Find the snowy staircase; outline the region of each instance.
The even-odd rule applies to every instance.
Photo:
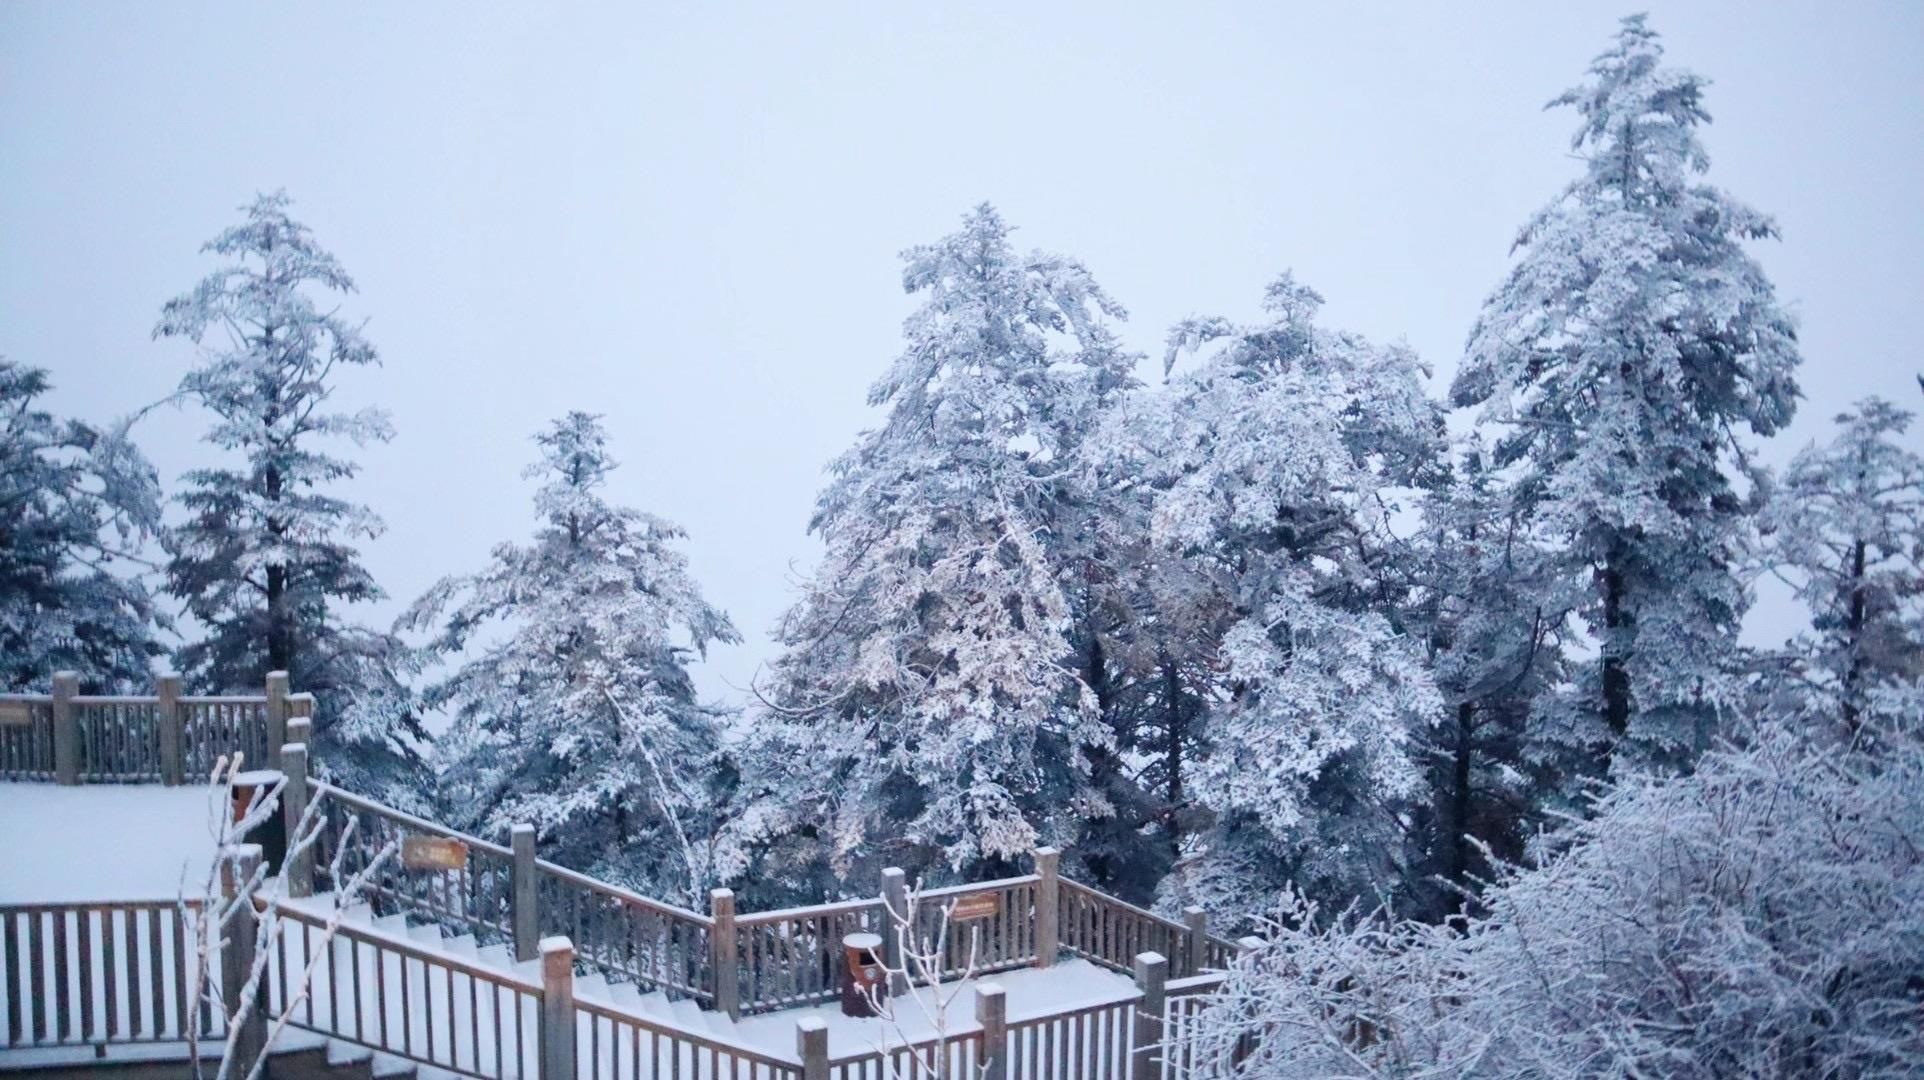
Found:
[[[430,1061],[462,1074],[509,1077],[538,1075],[540,960],[516,961],[506,943],[480,944],[471,934],[446,935],[439,926],[399,914],[376,915],[366,903],[344,908],[338,936],[325,945],[320,927],[289,919],[280,947],[290,982],[306,960],[312,960],[307,999],[293,1003],[294,1024],[361,1046],[394,1051],[373,1060],[400,1055],[415,1062]],[[586,1070],[590,1054],[601,1058],[596,1074],[643,1080],[657,1075],[695,1080],[732,1075],[731,1065],[686,1036],[786,1058],[793,1045],[793,1022],[785,1027],[786,1044],[771,1042],[770,1031],[747,1032],[727,1015],[596,973],[575,976],[575,999],[627,1018],[620,1034],[580,1013],[576,1055]],[[322,924],[332,912],[333,897],[324,895],[288,903]],[[445,1074],[422,1065],[420,1076]]]

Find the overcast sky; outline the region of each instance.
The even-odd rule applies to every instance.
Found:
[[[946,233],[972,203],[992,200],[1019,229],[1017,243],[1077,255],[1131,312],[1125,338],[1157,356],[1168,325],[1191,313],[1253,316],[1264,283],[1285,267],[1327,295],[1326,323],[1413,344],[1446,384],[1481,300],[1501,277],[1515,230],[1573,174],[1571,113],[1541,109],[1606,45],[1626,4],[1288,4],[771,5],[97,4],[0,3],[0,355],[52,370],[55,410],[104,421],[167,394],[193,357],[189,346],[149,340],[159,306],[213,266],[198,250],[258,190],[286,187],[303,219],[360,283],[346,310],[365,319],[385,366],[342,382],[339,403],[388,407],[399,438],[359,455],[366,471],[349,489],[388,521],[366,560],[394,599],[366,615],[381,624],[440,575],[479,568],[492,544],[530,532],[530,433],[568,408],[603,412],[622,464],[609,495],[682,523],[695,572],[748,637],[696,671],[711,695],[739,699],[816,548],[804,530],[825,463],[870,422],[863,395],[894,352],[905,313],[897,252]],[[1712,179],[1779,220],[1785,237],[1758,253],[1803,324],[1806,400],[1791,434],[1764,447],[1780,463],[1854,398],[1877,392],[1916,408],[1924,266],[1924,2],[1656,4],[1651,15],[1675,62],[1710,76]],[[139,438],[167,482],[207,458],[204,414],[151,416]],[[1798,616],[1769,594],[1751,619],[1753,640],[1780,640]]]

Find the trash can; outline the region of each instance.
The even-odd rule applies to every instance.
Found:
[[[843,938],[845,961],[842,974],[841,998],[843,1015],[850,1017],[871,1017],[876,1015],[875,1003],[888,993],[888,976],[881,957],[882,937],[872,933],[850,933]]]
[[[258,844],[262,850],[262,861],[270,874],[280,872],[287,850],[288,842],[284,817],[280,812],[269,814],[246,835],[236,835],[233,842]],[[237,824],[242,820],[257,790],[272,794],[284,781],[284,775],[276,770],[254,770],[235,774],[231,779],[232,820]]]

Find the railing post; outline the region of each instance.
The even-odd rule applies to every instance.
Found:
[[[178,786],[184,784],[183,719],[179,704],[181,677],[174,673],[166,673],[159,676],[156,683],[156,719],[162,784],[169,786]]]
[[[1183,975],[1190,976],[1201,974],[1205,966],[1208,932],[1208,918],[1206,910],[1198,906],[1188,906],[1182,911],[1187,929],[1187,970]]]
[[[1034,851],[1035,871],[1039,879],[1036,886],[1035,915],[1036,966],[1042,968],[1052,967],[1057,959],[1059,946],[1060,887],[1059,882],[1060,850],[1053,847],[1042,847]]]
[[[826,1021],[819,1017],[804,1017],[797,1021],[797,1054],[802,1064],[801,1080],[828,1080],[829,1074],[828,1055],[828,1027]]]
[[[1131,1074],[1132,1080],[1160,1080],[1162,1061],[1161,1047],[1168,967],[1167,959],[1154,951],[1137,954],[1134,964],[1135,983],[1143,995],[1135,1017],[1134,1046]]]
[[[267,673],[265,687],[265,722],[266,760],[261,767],[277,769],[281,767],[280,762],[281,749],[285,742],[285,726],[288,715],[289,674],[285,671],[276,671]]]
[[[511,910],[515,957],[519,963],[534,959],[539,948],[535,853],[535,827],[531,824],[514,824],[511,830]]]
[[[309,805],[307,744],[302,741],[291,741],[282,748],[282,771],[284,779],[280,800],[287,850],[281,869],[286,894],[291,897],[306,897],[312,895],[312,848],[301,849],[301,825]]]
[[[978,983],[976,990],[976,1019],[981,1029],[982,1044],[977,1062],[980,1080],[1008,1080],[1007,1006],[1005,989],[997,983]]]
[[[78,673],[69,671],[56,672],[52,677],[51,700],[55,778],[57,785],[78,785],[80,743],[77,710],[72,700],[78,693]]]
[[[735,894],[729,888],[716,888],[711,891],[710,903],[713,922],[710,933],[711,956],[710,965],[714,981],[714,1008],[736,1020],[740,1016],[738,960]]]
[[[221,1001],[229,1023],[229,1036],[234,1060],[229,1075],[247,1076],[266,1047],[266,1018],[263,1006],[267,980],[261,980],[251,1001],[243,998],[243,991],[255,964],[259,914],[247,889],[262,859],[262,850],[259,844],[230,845],[222,854],[222,897],[234,910],[220,944]]]
[[[569,938],[558,936],[541,939],[539,947],[542,979],[542,993],[540,1015],[540,1077],[544,1080],[576,1080],[575,1045],[576,1027],[574,997],[574,949]]]
[[[883,925],[880,929],[885,957],[891,970],[890,995],[899,995],[908,992],[905,947],[912,945],[914,927],[909,924],[908,893],[905,870],[890,866],[882,871],[882,899],[885,908]],[[829,942],[829,947],[839,951],[841,942]]]

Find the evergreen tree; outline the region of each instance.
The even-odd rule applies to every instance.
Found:
[[[827,546],[822,564],[779,630],[786,652],[776,665],[771,722],[752,746],[746,806],[734,832],[738,868],[759,860],[756,877],[803,876],[807,866],[825,866],[837,877],[894,863],[917,872],[995,871],[1039,843],[1072,841],[1078,822],[1114,812],[1092,778],[1091,750],[1109,744],[1094,695],[1078,674],[1071,633],[1078,614],[1071,531],[1082,434],[1101,399],[1127,383],[1132,364],[1103,323],[1124,314],[1077,261],[1046,253],[1017,254],[1001,217],[986,204],[968,215],[960,232],[905,253],[904,288],[926,299],[905,323],[906,347],[869,395],[887,419],[836,462],[810,527]]]
[[[1420,793],[1414,740],[1442,709],[1418,643],[1403,632],[1395,616],[1407,593],[1391,571],[1390,488],[1414,483],[1433,462],[1441,432],[1440,417],[1422,392],[1413,355],[1314,325],[1321,298],[1286,274],[1267,291],[1268,322],[1242,327],[1220,318],[1187,321],[1172,332],[1168,362],[1211,343],[1220,344],[1200,366],[1118,413],[1104,444],[1132,446],[1157,494],[1151,530],[1156,543],[1188,564],[1176,611],[1193,626],[1217,628],[1207,690],[1196,695],[1211,704],[1214,753],[1198,764],[1195,789],[1216,819],[1163,890],[1166,906],[1195,902],[1217,912],[1256,914],[1286,882],[1344,898],[1391,886],[1406,873],[1409,852],[1395,808]]]
[[[1911,425],[1912,414],[1874,396],[1835,418],[1840,430],[1831,444],[1806,448],[1793,459],[1763,515],[1764,558],[1791,582],[1812,613],[1812,632],[1800,649],[1809,656],[1811,681],[1830,715],[1854,733],[1884,694],[1913,692],[1924,673],[1924,514],[1924,458],[1901,443]]]
[[[1792,321],[1742,242],[1776,235],[1774,223],[1699,178],[1709,164],[1696,132],[1706,121],[1701,77],[1663,64],[1657,36],[1639,15],[1626,18],[1615,43],[1590,66],[1591,79],[1551,103],[1575,107],[1582,120],[1572,145],[1585,162],[1583,173],[1521,230],[1517,263],[1483,308],[1452,391],[1456,405],[1482,405],[1481,423],[1497,430],[1495,463],[1512,470],[1517,498],[1565,556],[1564,576],[1589,585],[1578,611],[1597,646],[1597,660],[1579,670],[1577,692],[1561,715],[1566,739],[1609,757],[1626,745],[1638,763],[1683,763],[1707,746],[1719,712],[1737,699],[1730,664],[1747,598],[1738,574],[1753,511],[1732,478],[1747,463],[1744,430],[1769,436],[1790,419],[1798,392],[1792,374],[1799,360]]]
[[[54,670],[77,670],[87,688],[96,692],[145,691],[150,681],[149,661],[161,651],[153,636],[159,621],[147,588],[136,575],[138,545],[159,530],[160,496],[155,472],[126,437],[125,425],[105,430],[76,420],[61,421],[35,403],[50,388],[45,371],[0,359],[0,660],[0,690],[45,689]]]
[[[1489,880],[1495,869],[1489,858],[1514,861],[1523,855],[1523,842],[1543,800],[1571,786],[1562,772],[1572,766],[1564,746],[1539,731],[1535,706],[1562,681],[1571,601],[1550,553],[1533,534],[1510,493],[1490,473],[1485,446],[1472,435],[1448,474],[1439,477],[1424,499],[1422,525],[1405,560],[1413,567],[1420,598],[1409,618],[1427,637],[1430,669],[1446,704],[1441,720],[1423,739],[1433,797],[1422,812],[1412,815],[1428,854],[1413,885],[1412,913],[1435,919],[1455,913],[1478,882]]]
[[[361,564],[353,541],[377,537],[383,524],[368,508],[327,493],[327,486],[353,478],[359,466],[322,448],[323,442],[344,438],[361,447],[393,437],[386,414],[373,408],[347,414],[328,409],[336,372],[378,363],[376,351],[357,327],[321,303],[320,296],[354,292],[350,276],[289,213],[285,193],[259,196],[245,211],[247,220],[222,232],[202,248],[225,261],[194,289],[165,304],[154,336],[185,338],[201,346],[200,361],[181,382],[181,394],[204,405],[216,417],[205,441],[239,459],[233,465],[190,470],[178,497],[188,519],[168,535],[167,591],[180,599],[207,635],[182,649],[177,660],[193,682],[212,690],[254,690],[270,670],[288,670],[294,688],[316,693],[316,762],[327,776],[367,795],[412,803],[418,787],[417,741],[423,737],[404,683],[415,661],[394,637],[344,622],[341,607],[385,595]]]
[[[543,455],[526,473],[543,481],[534,501],[541,523],[530,545],[498,545],[490,566],[477,574],[443,579],[410,609],[403,623],[418,630],[441,622],[430,651],[452,656],[472,646],[476,653],[426,694],[430,703],[451,708],[455,720],[440,749],[442,807],[452,822],[485,835],[503,836],[516,821],[532,823],[549,858],[649,893],[702,902],[712,882],[709,856],[716,792],[707,787],[718,763],[720,711],[699,703],[685,663],[712,643],[740,640],[727,616],[704,601],[677,546],[687,535],[670,521],[605,501],[603,490],[615,465],[598,417],[573,411],[536,437]]]

